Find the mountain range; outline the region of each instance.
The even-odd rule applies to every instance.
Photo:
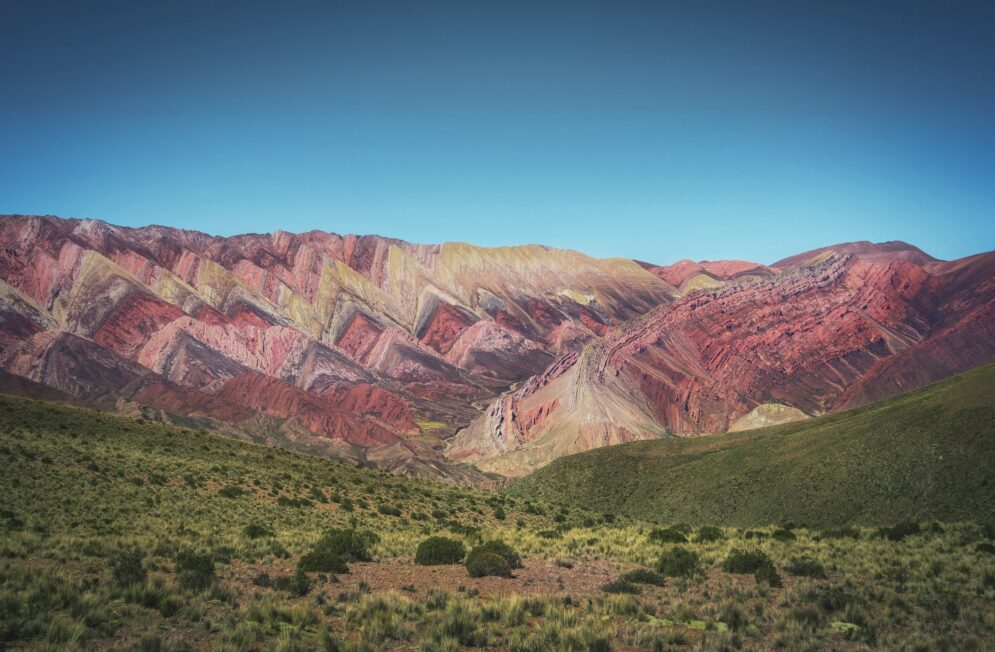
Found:
[[[226,238],[159,226],[124,228],[94,220],[12,215],[0,217],[0,390],[163,420],[418,475],[482,484],[519,476],[570,453],[642,439],[740,430],[816,416],[877,401],[995,360],[995,252],[943,262],[904,242],[848,243],[802,253],[768,265],[743,261],[681,262],[666,266],[626,259],[602,259],[537,245],[487,248],[458,243],[419,245],[377,236],[342,236],[326,232],[250,234]]]

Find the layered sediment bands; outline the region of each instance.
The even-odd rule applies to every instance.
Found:
[[[995,253],[945,264],[890,242],[880,250],[860,243],[799,256],[810,265],[779,264],[787,269],[762,279],[755,277],[695,292],[624,324],[609,337],[587,345],[579,355],[567,356],[497,401],[452,441],[448,455],[506,475],[521,475],[562,455],[635,438],[718,432],[771,418],[769,404],[778,404],[782,416],[816,415],[868,402],[914,388],[995,359]]]
[[[394,467],[425,470],[453,467],[443,459],[404,466],[397,457],[435,449],[401,443],[414,436],[447,437],[478,414],[472,404],[492,398],[512,385],[540,372],[563,351],[576,349],[617,325],[676,297],[678,291],[629,259],[596,260],[578,253],[536,246],[489,249],[463,244],[417,245],[375,236],[341,236],[324,232],[253,234],[224,238],[164,227],[122,228],[97,221],[7,215],[0,222],[0,369],[89,404],[162,418],[196,419],[208,426],[267,440],[285,438],[300,447],[315,446],[360,459],[368,454]],[[372,455],[377,447],[390,447],[390,454]]]
[[[215,429],[237,436],[375,463],[398,471],[491,482],[494,478],[461,462],[506,475],[519,475],[554,458],[588,448],[671,434],[706,433],[802,414],[814,415],[883,398],[988,361],[995,357],[995,265],[991,254],[950,262],[939,261],[904,243],[852,243],[806,252],[769,266],[742,261],[680,262],[664,267],[622,259],[594,259],[580,253],[537,246],[485,248],[459,243],[420,245],[374,236],[341,236],[324,232],[253,234],[225,238],[164,227],[122,228],[91,220],[6,215],[0,225],[0,389],[47,392],[93,406]]]
[[[228,380],[218,393],[218,398],[227,403],[246,406],[255,412],[281,418],[292,418],[312,432],[324,436],[341,438],[349,443],[364,446],[393,443],[400,438],[400,433],[405,429],[410,433],[417,428],[408,414],[403,401],[390,406],[390,395],[385,392],[378,397],[380,404],[371,403],[365,388],[350,388],[335,400],[334,395],[317,396],[278,379],[254,373],[246,373]],[[350,405],[363,408],[363,412],[349,410]],[[367,401],[362,400],[365,393]]]

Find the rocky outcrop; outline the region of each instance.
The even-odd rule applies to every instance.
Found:
[[[796,408],[774,403],[760,404],[751,411],[735,420],[728,428],[728,432],[735,432],[794,422],[808,418],[806,414]]]

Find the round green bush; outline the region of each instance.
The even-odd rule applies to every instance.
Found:
[[[466,566],[469,576],[476,578],[488,576],[493,576],[507,578],[511,577],[511,568],[506,559],[501,555],[491,552],[481,552],[481,553],[467,557]]]
[[[343,573],[349,572],[348,565],[339,554],[325,547],[317,546],[301,557],[298,563],[298,570],[305,572],[320,572]]]
[[[144,582],[147,576],[147,572],[143,565],[144,554],[138,546],[128,546],[119,550],[110,562],[111,571],[115,582],[124,587],[134,584],[140,584]]]
[[[247,538],[254,539],[265,537],[270,537],[274,536],[274,532],[269,528],[263,525],[256,523],[251,523],[244,528],[243,532]]]
[[[679,546],[665,552],[661,557],[658,563],[658,571],[663,575],[667,577],[692,577],[700,573],[701,569],[699,556],[696,552]]]
[[[982,542],[976,545],[976,550],[977,552],[989,554],[995,554],[995,545],[989,542]]]
[[[695,541],[699,543],[705,543],[717,541],[724,539],[724,534],[720,528],[713,526],[703,526],[697,530],[695,537]]]
[[[800,557],[792,560],[791,562],[785,569],[790,574],[794,576],[800,576],[818,579],[826,579],[826,573],[824,567],[817,561],[808,557]]]
[[[466,552],[462,542],[444,537],[434,536],[425,540],[418,546],[415,557],[415,563],[421,565],[434,565],[457,564],[463,561]]]
[[[468,564],[470,559],[476,555],[487,553],[492,553],[503,557],[508,564],[510,568],[515,569],[522,568],[522,565],[519,554],[507,544],[501,541],[494,540],[484,543],[472,550],[467,558]]]
[[[909,536],[920,534],[922,530],[921,526],[916,522],[903,522],[890,527],[880,527],[877,532],[878,536],[888,539],[889,541],[898,542]]]
[[[822,532],[822,538],[827,539],[839,539],[843,538],[860,539],[860,531],[850,526],[847,526],[842,528],[826,530],[827,531]]]
[[[376,534],[364,530],[360,531],[349,529],[331,529],[315,545],[313,549],[301,557],[298,566],[304,572],[348,572],[347,563],[351,562],[372,561],[369,548],[379,540]]]
[[[641,588],[635,583],[626,579],[623,577],[607,583],[602,586],[602,591],[606,593],[615,594],[641,594]]]
[[[188,589],[203,590],[211,586],[215,581],[214,560],[211,554],[198,552],[190,550],[183,550],[177,554],[174,560],[175,564],[175,573],[180,586]]]
[[[754,551],[746,551],[735,547],[729,554],[723,564],[723,571],[736,574],[753,574],[763,566],[772,564],[770,558],[763,552],[758,550]]]
[[[646,584],[658,586],[664,586],[664,577],[660,574],[648,568],[637,568],[624,573],[620,578],[620,580],[636,584]]]
[[[772,562],[770,562],[760,566],[754,573],[755,581],[759,584],[765,584],[771,587],[779,587],[782,585],[780,576],[778,574]]]
[[[673,527],[664,529],[658,528],[651,531],[648,538],[651,542],[658,543],[687,543],[687,539],[685,535],[676,528]]]

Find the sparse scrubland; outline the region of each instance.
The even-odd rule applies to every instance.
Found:
[[[15,649],[255,650],[500,649],[520,650],[699,649],[990,649],[995,638],[995,528],[986,524],[993,505],[981,505],[976,517],[902,522],[902,514],[873,524],[758,522],[744,524],[636,520],[611,512],[552,501],[550,491],[490,493],[398,476],[177,427],[40,402],[0,397],[0,646]]]

